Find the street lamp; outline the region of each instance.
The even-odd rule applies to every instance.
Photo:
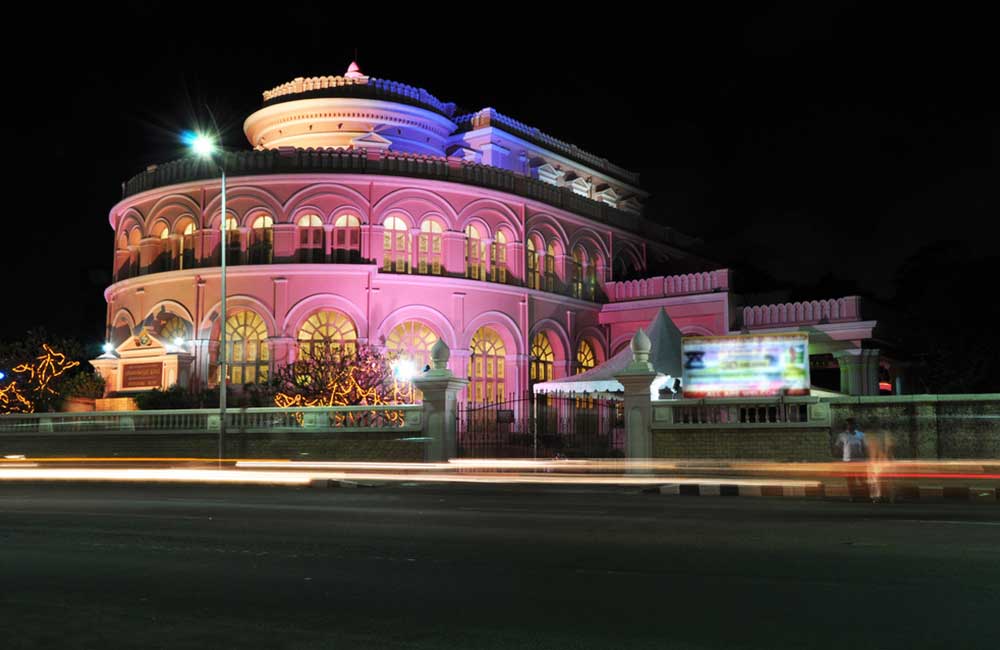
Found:
[[[224,165],[216,161],[215,154],[222,151],[212,136],[199,133],[192,133],[185,136],[185,141],[197,157],[211,161],[216,165],[221,175],[221,281],[220,338],[218,361],[220,376],[219,386],[220,390],[219,408],[220,412],[219,445],[218,454],[220,467],[223,456],[226,427],[227,370],[226,340],[227,300],[226,270],[227,234],[226,190],[226,178]]]

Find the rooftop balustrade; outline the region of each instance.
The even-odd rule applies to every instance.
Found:
[[[745,306],[742,311],[742,326],[747,329],[762,329],[778,327],[810,325],[843,322],[853,322],[862,320],[860,309],[860,296],[850,296],[845,298],[750,306]]]
[[[471,130],[493,126],[545,147],[554,152],[583,163],[633,185],[639,185],[639,174],[614,164],[607,160],[577,147],[576,145],[560,140],[524,123],[500,113],[491,108],[485,108],[477,112],[459,116],[454,119],[460,130]]]
[[[727,268],[712,271],[666,276],[660,276],[636,280],[607,282],[605,288],[609,302],[619,302],[722,291],[728,291],[730,283],[730,272]]]
[[[449,117],[455,112],[455,104],[443,102],[424,89],[391,80],[369,77],[352,78],[341,76],[321,76],[317,77],[299,77],[262,93],[265,104],[294,99],[300,99],[297,95],[308,94],[319,95],[324,91],[336,90],[336,96],[348,96],[395,101],[426,107]]]

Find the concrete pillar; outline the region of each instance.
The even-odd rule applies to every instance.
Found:
[[[161,267],[161,256],[164,251],[164,241],[159,238],[145,238],[140,241],[139,248],[139,270],[140,274],[153,273],[167,269]]]
[[[879,349],[848,349],[836,351],[832,354],[837,361],[840,371],[840,391],[852,395],[879,395]]]
[[[457,456],[457,396],[470,382],[466,379],[456,377],[448,368],[450,349],[440,338],[431,349],[431,369],[414,378],[413,384],[423,395],[422,427],[424,436],[431,439],[426,448],[425,459],[430,462],[441,462]]]
[[[651,415],[651,404],[650,385],[657,374],[649,360],[651,342],[643,330],[639,329],[633,337],[630,345],[634,360],[624,371],[614,377],[624,386],[624,422],[626,434],[626,456],[627,460],[647,459],[652,457]]]
[[[298,246],[297,235],[298,228],[295,224],[282,223],[273,225],[273,260],[277,263],[284,263],[293,261],[296,255]]]
[[[464,232],[452,231],[447,231],[442,234],[442,253],[443,257],[442,264],[445,270],[445,275],[449,275],[457,277],[465,277],[466,267],[466,236]]]

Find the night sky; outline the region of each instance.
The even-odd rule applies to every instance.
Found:
[[[432,22],[405,14],[381,14],[376,5],[353,17],[339,4],[276,3],[273,15],[246,9],[210,16],[201,7],[152,2],[143,7],[77,15],[60,11],[24,22],[25,41],[5,40],[6,168],[5,260],[7,294],[0,339],[15,338],[34,325],[96,343],[101,337],[114,246],[107,213],[121,197],[121,183],[147,166],[184,156],[176,137],[184,129],[209,122],[208,105],[224,129],[227,147],[248,148],[241,129],[244,118],[261,105],[261,92],[298,76],[342,74],[357,50],[363,72],[425,88],[439,98],[472,110],[488,106],[640,173],[643,187],[653,195],[646,217],[704,239],[704,253],[744,272],[740,277],[747,293],[787,289],[792,297],[837,297],[853,290],[890,303],[897,297],[893,278],[909,255],[943,240],[957,240],[972,258],[997,254],[997,148],[1000,141],[995,38],[986,16],[873,9],[858,3],[802,3],[730,13],[717,6],[649,15],[617,13],[615,6],[574,26],[569,4],[553,19],[537,20],[496,4],[488,16],[469,15]],[[996,279],[979,278],[983,289],[995,289]]]

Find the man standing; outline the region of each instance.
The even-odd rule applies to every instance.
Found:
[[[847,418],[845,429],[838,437],[834,446],[844,462],[857,462],[865,460],[865,441],[864,434],[858,429],[855,418]],[[852,501],[859,499],[867,501],[866,482],[856,471],[849,471],[846,476],[849,495]]]

